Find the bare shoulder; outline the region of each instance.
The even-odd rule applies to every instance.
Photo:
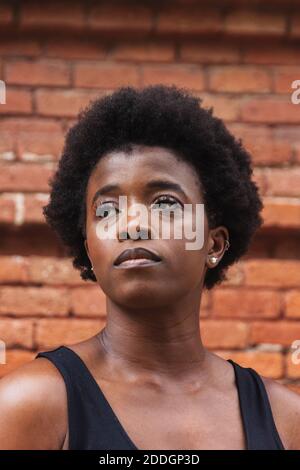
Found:
[[[275,423],[285,449],[290,450],[300,450],[300,395],[290,389],[285,385],[283,385],[276,381],[265,376],[261,376],[265,386],[269,399]]]
[[[0,449],[61,449],[67,430],[67,396],[64,381],[60,373],[51,361],[45,358],[41,357],[35,359],[4,376],[0,381]]]

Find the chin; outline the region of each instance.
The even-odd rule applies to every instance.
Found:
[[[135,286],[131,285],[133,286],[128,286],[121,289],[113,296],[111,298],[114,302],[125,307],[130,308],[142,309],[146,307],[147,308],[155,308],[160,306],[166,302],[167,303],[165,292],[163,295],[164,299],[163,300],[159,294],[159,289],[152,289],[146,286],[140,287]]]

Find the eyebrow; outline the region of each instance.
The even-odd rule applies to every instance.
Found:
[[[178,192],[187,199],[187,196],[185,192],[179,184],[177,183],[166,180],[158,179],[160,180],[151,180],[146,184],[146,188],[149,189],[164,189],[173,190]],[[108,184],[97,190],[94,196],[92,202],[92,206],[96,200],[100,195],[104,195],[110,193],[114,191],[120,190],[120,186],[116,184]]]

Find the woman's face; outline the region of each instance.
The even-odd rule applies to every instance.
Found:
[[[177,210],[177,217],[183,214],[183,204],[192,204],[193,223],[191,227],[195,230],[195,204],[204,204],[199,181],[193,167],[184,161],[180,161],[171,150],[162,147],[134,146],[133,152],[114,151],[101,158],[91,174],[87,187],[86,210],[86,230],[87,238],[85,245],[99,285],[111,301],[129,308],[139,308],[146,304],[148,308],[170,304],[197,289],[201,290],[206,270],[207,252],[215,247],[214,254],[222,249],[227,234],[222,231],[210,232],[204,206],[203,232],[204,242],[202,248],[190,250],[186,248],[186,243],[193,241],[184,234],[178,239],[174,239],[174,217],[170,216],[170,208],[174,203]],[[116,259],[124,250],[138,247],[148,249],[157,254],[162,261],[146,265],[113,265]],[[130,215],[117,227],[121,215],[118,211],[119,206],[119,196],[127,196],[127,212],[131,210],[136,203],[143,204],[149,215],[147,223],[143,220],[139,226],[139,213]],[[158,230],[157,222],[151,222],[150,211],[155,203],[160,210],[160,222],[170,220],[170,238],[162,237],[162,232]],[[99,235],[99,228],[103,228],[104,224],[115,230],[116,237],[105,238]],[[148,233],[148,239],[133,238],[132,234],[140,229]],[[120,232],[128,232],[128,239],[121,239]],[[110,189],[100,192],[106,185],[114,185]],[[158,181],[164,181],[170,183],[163,185]]]

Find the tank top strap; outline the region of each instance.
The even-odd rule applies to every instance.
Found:
[[[54,364],[61,374],[64,380],[66,388],[68,406],[69,450],[82,449],[107,450],[132,449],[136,448],[123,429],[100,388],[82,359],[72,350],[66,346],[59,346],[58,348],[38,353],[35,358],[43,357],[48,359]]]
[[[259,374],[253,369],[249,367],[245,367],[241,366],[231,359],[228,359],[235,369],[236,383],[238,389],[241,413],[245,432],[248,450],[284,450],[284,447],[275,424],[268,395],[263,381]]]

